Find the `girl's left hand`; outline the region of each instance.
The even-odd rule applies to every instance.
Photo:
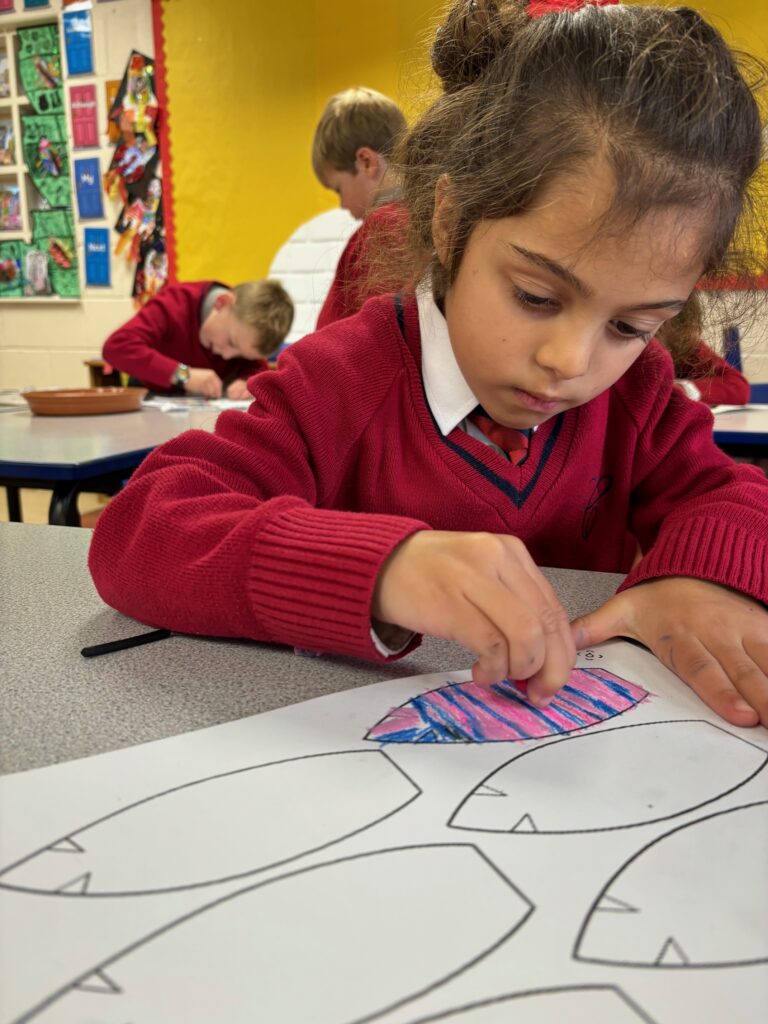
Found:
[[[571,627],[577,648],[581,649],[618,636],[630,637],[644,644],[669,668],[691,687],[710,708],[731,724],[739,726],[768,725],[768,610],[756,600],[720,585],[687,577],[669,577],[639,584],[613,597],[597,610],[574,621]]]

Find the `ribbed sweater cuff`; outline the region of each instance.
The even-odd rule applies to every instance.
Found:
[[[285,643],[310,650],[343,654],[379,661],[385,660],[372,641],[370,612],[373,592],[382,564],[395,546],[415,532],[429,527],[421,521],[388,515],[340,512],[301,506],[284,509],[266,524],[253,551],[249,580],[250,601],[255,616],[269,634]],[[405,654],[420,642],[418,635],[398,656]]]
[[[701,517],[663,531],[650,551],[630,573],[620,587],[620,591],[646,580],[672,576],[689,576],[721,584],[749,595],[764,603],[768,603],[768,540],[718,519]]]

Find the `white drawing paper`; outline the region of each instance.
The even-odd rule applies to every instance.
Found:
[[[647,652],[616,640],[579,656],[578,671],[557,707],[537,716],[516,683],[479,693],[464,671],[383,682],[182,736],[0,779],[0,1024],[210,1023],[353,1024],[376,1020],[389,1024],[581,1021],[602,1024],[759,1024],[768,1003],[768,730],[735,728],[720,720]]]

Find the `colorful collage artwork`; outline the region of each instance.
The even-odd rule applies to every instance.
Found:
[[[721,721],[645,650],[615,641],[581,653],[570,683],[545,711],[532,708],[519,684],[481,689],[463,672],[386,681],[186,735],[0,779],[5,826],[0,839],[0,914],[7,938],[0,966],[1,1024],[150,1021],[172,1024],[250,1024],[255,1020],[293,1024],[563,1024],[757,1024],[768,1002],[768,729],[737,729]]]

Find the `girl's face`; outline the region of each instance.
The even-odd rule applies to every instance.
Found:
[[[606,213],[613,187],[606,168],[595,167],[593,172],[557,180],[523,215],[479,223],[472,232],[457,275],[445,298],[445,312],[453,351],[467,383],[488,414],[499,423],[520,429],[537,425],[559,413],[587,402],[614,384],[635,361],[661,325],[680,311],[702,272],[697,254],[702,228],[695,216],[683,217],[679,211],[655,211],[625,232],[612,231],[593,241],[599,217]],[[443,224],[450,224],[450,201],[444,191],[436,202],[434,229],[438,257],[445,256]]]

